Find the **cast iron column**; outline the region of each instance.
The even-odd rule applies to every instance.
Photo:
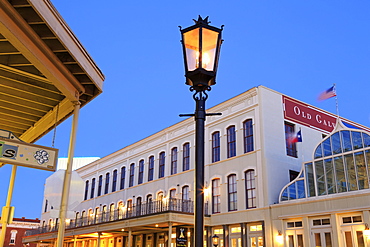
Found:
[[[204,129],[206,116],[205,109],[205,102],[207,98],[207,94],[202,91],[199,91],[195,93],[193,97],[196,102],[195,119],[196,124],[195,135],[196,133],[195,142],[196,147],[195,160],[195,208],[194,212],[195,216],[195,236],[194,247],[203,247],[204,216],[204,197],[203,193],[204,183]]]

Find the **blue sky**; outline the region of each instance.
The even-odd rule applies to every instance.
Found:
[[[199,15],[204,17],[209,16],[212,25],[219,27],[225,24],[217,81],[209,95],[207,107],[218,104],[255,86],[262,85],[331,112],[335,112],[335,99],[320,102],[316,100],[318,94],[336,82],[340,115],[366,126],[370,126],[369,96],[370,62],[370,1],[316,0],[304,1],[288,0],[274,1],[270,0],[212,1],[143,1],[51,0],[74,33],[106,76],[103,93],[90,103],[81,109],[76,146],[75,156],[105,156],[182,120],[177,114],[194,112],[192,95],[185,84],[182,52],[180,42],[180,34],[178,26],[189,27]],[[40,218],[44,183],[51,172],[19,167],[12,204],[15,208],[15,217]],[[71,123],[69,119],[57,127],[55,145],[59,150],[60,157],[66,157]],[[0,171],[0,204],[5,204],[8,183],[11,169],[11,165],[5,165]],[[38,141],[39,145],[52,146],[52,133]]]

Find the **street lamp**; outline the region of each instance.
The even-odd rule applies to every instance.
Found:
[[[217,28],[209,25],[208,16],[204,20],[199,16],[194,25],[184,29],[180,28],[182,38],[182,42],[185,70],[186,84],[190,86],[190,91],[194,92],[193,97],[196,103],[195,114],[180,114],[180,116],[194,116],[196,128],[195,131],[195,146],[196,150],[195,159],[195,208],[194,213],[195,217],[194,228],[194,246],[203,246],[204,214],[204,196],[203,192],[204,186],[204,124],[206,116],[215,115],[221,115],[221,113],[205,113],[205,102],[208,97],[207,91],[211,91],[211,86],[215,84],[215,80],[218,64],[221,42],[222,44],[221,34],[223,27]]]
[[[213,235],[215,236],[212,236],[212,242],[214,247],[218,247],[219,243],[219,237],[217,235]]]

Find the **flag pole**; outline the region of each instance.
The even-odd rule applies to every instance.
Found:
[[[336,83],[332,84],[334,85],[335,94],[336,106],[336,113],[338,120],[340,118],[339,115],[338,99],[338,97],[336,91]]]

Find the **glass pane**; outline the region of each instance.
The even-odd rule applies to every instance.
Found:
[[[292,235],[288,235],[288,246],[290,247],[294,247],[294,236]]]
[[[365,247],[363,233],[363,231],[356,231],[357,243],[358,247]]]
[[[352,153],[344,156],[347,169],[348,187],[349,191],[353,191],[358,190],[356,174],[353,157]]]
[[[257,247],[257,240],[256,242],[257,238],[256,237],[252,237],[250,238],[251,244],[252,247]]]
[[[289,199],[295,199],[297,198],[296,194],[295,183],[294,183],[288,186],[290,187],[288,187],[289,193]]]
[[[342,142],[343,152],[351,151],[352,149],[350,134],[350,131],[341,131],[340,134],[341,132]]]
[[[298,233],[297,238],[298,247],[304,247],[303,240],[303,235],[299,234]]]
[[[352,137],[353,147],[354,149],[358,149],[363,148],[362,138],[361,136],[361,132],[357,132],[353,131],[350,133],[352,133]]]
[[[258,236],[258,247],[264,247],[263,239],[264,238],[260,236],[259,238]]]
[[[358,152],[354,154],[355,158],[355,161],[357,173],[358,183],[359,189],[368,189],[369,187],[367,172],[365,161],[364,153],[362,152]]]
[[[337,133],[334,133],[331,137],[332,146],[333,154],[337,154],[342,152],[340,138],[339,132],[335,132]]]
[[[322,145],[320,144],[315,151],[314,159],[315,158],[316,159],[317,158],[321,158],[322,156]]]
[[[332,155],[331,144],[331,139],[329,138],[325,140],[322,144],[323,145],[324,157],[326,156],[330,156]]]
[[[364,143],[364,147],[369,147],[370,145],[370,136],[368,134],[364,133],[362,133],[362,135]]]
[[[316,195],[315,190],[315,183],[313,171],[312,163],[309,163],[305,164],[306,182],[307,189],[308,193],[308,196],[311,197]]]
[[[351,232],[350,231],[346,231],[345,234],[345,239],[346,245],[344,246],[349,247],[353,247],[352,238]]]
[[[202,51],[202,68],[203,68],[210,71],[214,69],[213,67],[214,63],[216,49],[217,45],[218,37],[218,33],[214,31],[208,29],[202,28],[203,33],[202,34],[202,46],[203,44]]]
[[[288,188],[286,188],[283,192],[281,197],[281,201],[285,201],[288,200]]]
[[[367,167],[368,173],[370,176],[370,150],[366,150],[365,152]]]
[[[300,198],[304,198],[306,197],[305,192],[304,184],[304,180],[300,180],[296,182],[297,186],[297,197]]]
[[[183,34],[184,42],[185,43],[186,55],[188,70],[194,70],[198,67],[197,63],[199,56],[199,28],[195,29]]]
[[[321,242],[321,238],[320,233],[315,233],[314,235],[315,243],[315,247],[322,247]]]
[[[343,162],[343,158],[341,155],[340,157],[336,157],[335,156],[334,161],[336,176],[336,180],[338,193],[347,191],[347,184],[345,174],[344,166]]]
[[[315,162],[316,180],[318,191],[318,195],[325,195],[327,194],[326,190],[325,181],[325,176],[324,172],[323,161],[319,161]]]
[[[328,194],[331,194],[336,193],[336,185],[335,180],[333,167],[332,160],[331,158],[329,159],[327,159],[323,162],[325,162],[325,168],[326,176],[327,188]]]
[[[326,247],[332,247],[331,234],[330,232],[325,232],[324,234],[325,238],[325,241]]]

